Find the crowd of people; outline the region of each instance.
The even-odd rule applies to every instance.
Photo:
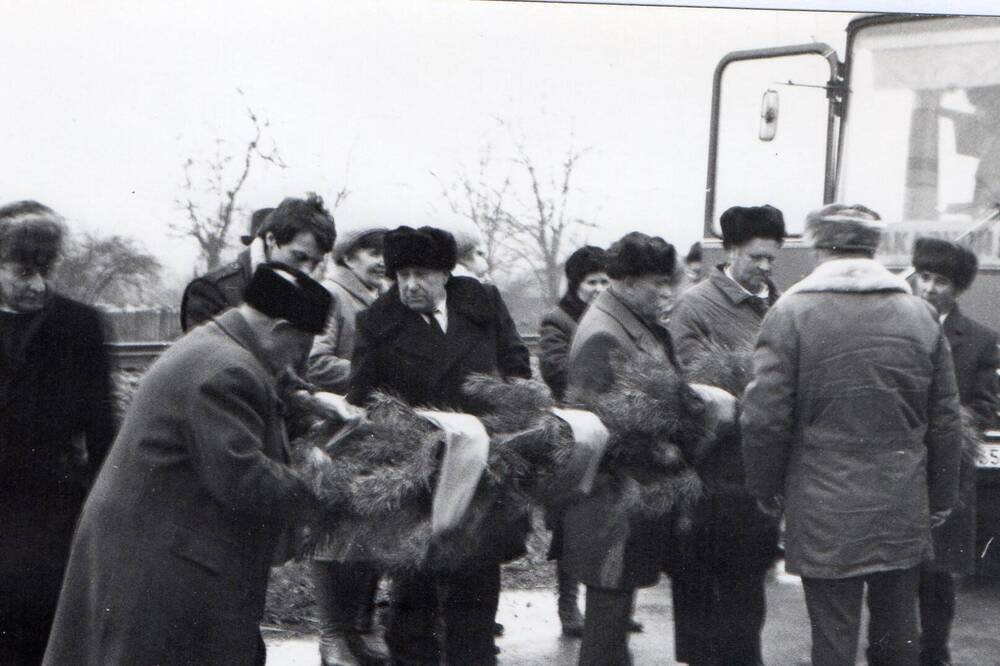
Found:
[[[631,358],[669,368],[683,378],[712,358],[746,366],[746,391],[691,383],[708,423],[705,440],[687,462],[697,470],[703,491],[691,511],[651,515],[623,510],[621,472],[599,467],[589,491],[546,509],[563,635],[580,639],[580,665],[631,665],[628,635],[644,628],[633,618],[636,591],[669,576],[673,598],[675,660],[693,666],[762,665],[766,573],[779,558],[801,578],[812,631],[812,661],[819,666],[855,664],[864,592],[869,610],[866,657],[874,665],[946,665],[957,575],[971,572],[975,548],[975,467],[963,450],[970,427],[985,428],[997,414],[997,334],[963,315],[956,301],[976,278],[976,255],[953,241],[921,237],[914,246],[912,283],[873,260],[883,231],[878,214],[860,205],[831,204],[810,213],[805,226],[818,266],[782,294],[770,278],[787,235],[782,211],[769,205],[729,208],[720,218],[724,262],[704,267],[700,244],[683,257],[663,238],[631,231],[606,249],[585,245],[566,258],[566,294],[541,320],[538,361],[541,376],[559,405],[591,404],[608,392]],[[22,201],[0,207],[0,662],[7,664],[263,664],[267,656],[259,630],[270,568],[295,556],[300,531],[322,510],[315,492],[292,463],[286,417],[291,394],[305,391],[346,424],[364,418],[364,407],[376,392],[390,393],[412,405],[477,415],[477,404],[462,386],[476,372],[508,379],[532,377],[531,358],[498,288],[487,279],[480,232],[469,222],[420,227],[336,223],[319,197],[312,195],[255,212],[238,259],[189,283],[179,312],[185,333],[145,374],[120,424],[115,423],[108,356],[99,312],[54,293],[46,278],[59,257],[66,228],[62,217],[42,203]],[[371,639],[379,581],[386,575],[358,543],[326,541],[308,554],[320,629],[322,665],[495,665],[501,564],[523,556],[530,524],[524,515],[512,521],[499,502],[465,568],[443,571],[424,568],[388,576],[389,602],[383,645]],[[320,448],[311,449],[309,465],[334,465]]]

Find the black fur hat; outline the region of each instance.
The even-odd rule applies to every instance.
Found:
[[[300,330],[314,334],[323,333],[332,303],[332,297],[329,291],[302,271],[278,262],[268,262],[257,267],[245,292],[244,298],[246,303],[263,314],[276,319],[284,319]]]
[[[701,242],[699,241],[692,244],[685,258],[685,263],[690,264],[696,262],[703,262],[703,252]]]
[[[659,237],[651,237],[640,232],[630,232],[617,241],[609,248],[607,271],[610,278],[617,279],[628,277],[636,277],[653,273],[674,274],[676,266],[676,251],[674,246]]]
[[[977,273],[978,263],[976,255],[964,246],[946,240],[930,237],[918,237],[915,242],[912,262],[916,270],[934,273],[948,278],[958,290],[964,291],[971,285]]]
[[[720,221],[724,248],[728,249],[743,245],[756,238],[769,239],[783,243],[786,233],[785,225],[782,212],[778,209],[769,205],[751,207],[733,206],[721,214]]]
[[[386,233],[384,240],[384,260],[387,276],[391,279],[395,279],[398,270],[404,268],[424,268],[449,272],[455,268],[457,257],[457,249],[454,237],[447,231],[427,226],[414,229],[408,226],[402,226]]]
[[[587,245],[578,249],[569,256],[565,263],[565,272],[568,282],[568,292],[575,292],[585,277],[590,274],[606,271],[608,256],[607,251],[599,247]]]

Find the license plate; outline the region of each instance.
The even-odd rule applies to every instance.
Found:
[[[977,458],[977,468],[1000,468],[1000,444],[981,444],[979,450]]]

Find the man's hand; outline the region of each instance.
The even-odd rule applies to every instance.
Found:
[[[932,512],[930,515],[930,524],[931,528],[936,528],[946,522],[952,511],[952,508],[940,511]]]
[[[720,388],[703,384],[690,384],[691,387],[707,405],[709,416],[709,427],[715,431],[718,427],[735,423],[737,411],[737,400],[733,395]]]
[[[342,421],[346,423],[353,423],[359,421],[365,414],[364,410],[349,403],[343,396],[328,392],[316,392],[310,395],[310,400],[321,416]]]

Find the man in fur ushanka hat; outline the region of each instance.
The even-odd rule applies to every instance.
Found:
[[[692,664],[756,664],[762,661],[761,635],[766,615],[765,581],[767,572],[778,555],[778,522],[757,510],[756,501],[736,479],[743,479],[738,437],[733,437],[699,465],[699,473],[708,489],[699,506],[696,528],[705,538],[685,540],[670,568],[674,606],[677,611],[674,624],[676,660]],[[765,316],[780,294],[769,277],[786,232],[782,212],[771,205],[747,207],[737,206],[725,210],[720,221],[728,261],[713,268],[707,279],[683,292],[667,323],[680,364],[689,370],[713,357],[717,363],[734,364],[733,357],[750,352]]]
[[[963,314],[958,305],[958,298],[971,286],[977,271],[977,258],[969,249],[957,243],[937,238],[921,237],[915,241],[912,261],[916,272],[913,283],[917,294],[935,307],[951,349],[961,403],[974,414],[979,429],[992,425],[998,406],[996,372],[1000,362],[997,333]],[[996,520],[986,515],[982,531],[976,529],[976,502],[975,465],[971,457],[963,458],[962,476],[971,480],[961,486],[960,505],[944,524],[933,530],[935,559],[920,566],[921,664],[933,665],[950,663],[949,637],[956,601],[954,574],[972,574],[975,570],[975,553],[982,552],[977,546],[997,536]]]
[[[861,205],[832,204],[808,214],[806,229],[820,263],[810,275],[790,288],[772,308],[763,322],[754,352],[753,379],[745,393],[741,420],[746,480],[749,491],[767,507],[784,507],[786,526],[786,570],[801,576],[812,629],[812,664],[853,664],[857,649],[863,591],[867,590],[870,618],[867,655],[869,664],[917,664],[919,648],[916,605],[920,566],[932,551],[930,529],[945,522],[958,498],[962,431],[959,398],[951,354],[934,308],[912,294],[909,285],[873,259],[884,226],[877,213]]]
[[[428,406],[476,414],[476,403],[461,391],[466,378],[475,373],[527,378],[531,376],[529,355],[496,288],[469,277],[452,275],[457,256],[455,239],[446,231],[427,226],[417,229],[405,226],[386,232],[383,245],[386,274],[396,284],[359,315],[348,397],[353,404],[364,405],[377,390],[397,395],[413,406]],[[494,625],[500,590],[500,563],[523,555],[527,522],[525,516],[513,521],[497,506],[473,558],[475,565],[444,574],[425,571],[395,578],[386,641],[395,664],[437,664],[441,659],[450,664],[493,664],[496,660]],[[437,643],[439,616],[446,628],[442,646]]]
[[[44,664],[264,664],[265,653],[259,630],[270,566],[291,556],[292,530],[321,508],[307,482],[291,467],[279,383],[289,367],[302,368],[314,335],[324,329],[331,295],[303,272],[282,264],[268,263],[257,267],[240,305],[209,320],[172,345],[145,374],[80,515]],[[332,464],[325,453],[313,448],[310,462],[321,466]],[[342,419],[351,415],[346,402],[338,400]]]

